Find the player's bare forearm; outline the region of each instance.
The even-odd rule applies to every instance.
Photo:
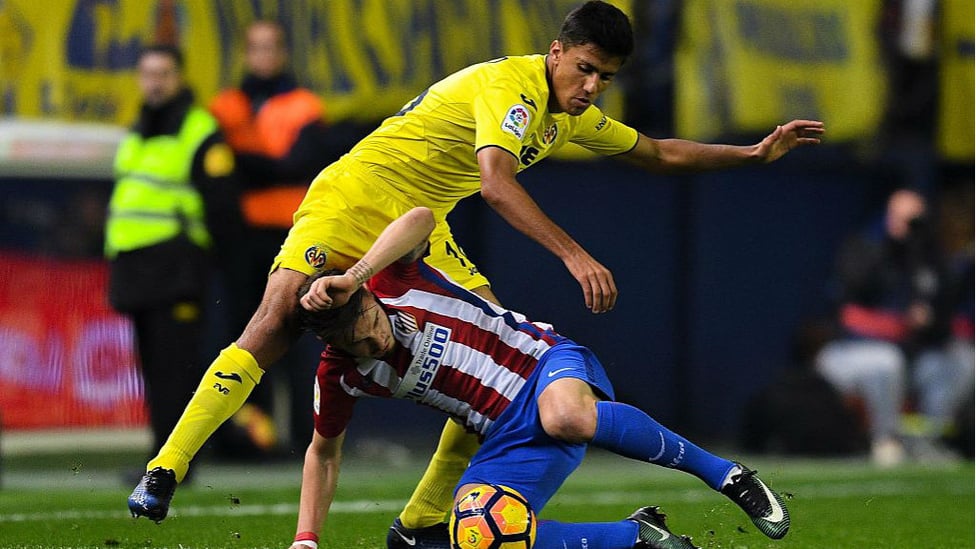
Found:
[[[516,183],[495,182],[482,186],[482,197],[509,225],[534,240],[556,256],[563,260],[579,250],[580,246],[560,227],[548,217],[522,187]]]
[[[400,259],[417,259],[424,251],[435,224],[432,211],[425,207],[415,207],[389,224],[382,232],[363,257],[342,275],[321,277],[313,282],[308,291],[301,299],[301,303],[304,308],[311,311],[318,311],[344,305],[352,294],[357,290],[374,274]]]
[[[514,228],[537,242],[556,256],[563,260],[580,250],[580,246],[561,228],[546,215],[516,179],[517,164],[518,160],[508,152],[495,147],[488,147],[478,152],[479,169],[481,176],[481,196],[494,210]]]
[[[596,313],[605,312],[613,308],[617,295],[617,290],[610,270],[598,262],[581,246],[547,216],[517,182],[495,181],[485,185],[483,177],[482,194],[486,201],[514,228],[531,238],[561,259],[569,271],[579,283],[583,292],[586,307]]]
[[[299,513],[296,532],[310,532],[318,534],[325,521],[335,494],[341,462],[341,448],[344,437],[344,433],[335,438],[326,439],[316,432],[306,452],[303,468]]]
[[[745,146],[718,144],[708,144],[682,139],[653,139],[643,135],[639,136],[638,143],[633,150],[622,157],[653,172],[666,173],[698,172],[724,169],[775,161],[796,147],[819,144],[824,131],[823,122],[804,120],[794,120],[786,124],[778,126],[767,136],[757,144]]]
[[[362,262],[366,262],[373,272],[378,272],[396,261],[406,257],[417,258],[419,250],[423,250],[435,226],[435,222],[432,211],[425,207],[415,207],[392,222],[385,228],[363,257]]]

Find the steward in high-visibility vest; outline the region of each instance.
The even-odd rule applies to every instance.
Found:
[[[239,211],[236,204],[237,190],[233,177],[234,154],[223,140],[215,120],[205,109],[194,105],[190,90],[183,90],[172,100],[157,108],[143,106],[139,122],[123,139],[116,153],[114,169],[116,182],[110,199],[105,234],[105,254],[112,264],[111,295],[114,306],[122,311],[178,298],[199,298],[208,280],[204,265],[213,243],[211,229],[227,242],[240,232]]]
[[[211,238],[206,227],[203,198],[190,179],[193,159],[200,144],[216,131],[216,123],[211,115],[199,107],[190,106],[177,133],[145,137],[137,131],[129,133],[122,141],[115,157],[114,171],[117,179],[111,198],[106,233],[105,253],[111,260],[120,253],[148,247],[174,238],[182,234],[200,248],[210,248]]]
[[[192,395],[202,372],[205,295],[212,280],[214,258],[224,266],[234,254],[231,243],[242,234],[233,153],[223,139],[214,118],[205,109],[194,105],[193,94],[184,86],[182,54],[171,46],[148,46],[139,56],[137,75],[143,101],[137,122],[119,145],[114,164],[115,184],[108,208],[104,250],[109,263],[109,302],[132,321],[136,354],[145,388],[154,449],[161,448]]]

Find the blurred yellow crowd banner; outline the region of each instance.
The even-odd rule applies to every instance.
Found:
[[[0,5],[0,111],[3,115],[25,118],[53,118],[68,121],[85,121],[127,124],[134,120],[140,98],[136,85],[134,66],[140,47],[153,41],[179,39],[187,54],[187,64],[191,80],[198,91],[217,90],[220,40],[209,3],[193,2],[177,5],[165,1],[37,0],[4,0]]]
[[[832,142],[870,136],[876,129],[883,113],[886,86],[876,39],[881,2],[870,1],[830,0],[799,2],[793,0],[685,0],[680,41],[676,58],[676,132],[684,137],[707,140],[726,133],[767,133],[778,123],[795,118],[821,119],[826,123]]]
[[[208,101],[221,87],[238,83],[242,72],[243,28],[254,19],[264,17],[280,20],[289,32],[293,68],[300,82],[326,99],[330,119],[378,120],[393,112],[436,80],[466,65],[500,56],[544,52],[557,33],[563,16],[580,2],[576,0],[230,0],[209,1],[177,0],[3,0],[0,4],[0,115],[29,118],[39,117],[127,124],[135,117],[138,106],[134,67],[140,47],[156,41],[177,43],[186,53],[188,79],[202,101]],[[614,2],[627,12],[631,0]]]
[[[974,94],[976,90],[974,79],[974,53],[976,8],[972,0],[944,0],[941,13],[942,32],[940,57],[941,61],[939,116],[937,130],[938,148],[942,156],[952,161],[972,161],[974,157],[976,122]]]

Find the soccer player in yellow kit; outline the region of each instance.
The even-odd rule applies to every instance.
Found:
[[[608,86],[634,47],[628,16],[606,2],[590,1],[570,12],[546,54],[502,58],[470,66],[429,87],[315,179],[295,216],[295,222],[273,263],[261,304],[237,341],[225,348],[210,366],[179,422],[128,500],[131,513],[158,521],[164,520],[177,482],[182,479],[192,458],[217,427],[239,409],[268,366],[280,357],[300,334],[294,322],[297,290],[310,274],[324,268],[350,269],[389,223],[417,205],[431,208],[437,221],[427,262],[487,299],[497,302],[486,280],[454,241],[445,218],[458,201],[477,192],[509,223],[561,259],[581,287],[586,306],[597,314],[612,309],[618,293],[611,273],[541,210],[515,178],[518,173],[571,141],[599,154],[618,156],[654,172],[701,171],[772,162],[797,146],[819,143],[824,125],[819,121],[795,120],[778,127],[759,143],[748,146],[716,145],[677,139],[654,140],[603,114],[593,103]],[[451,491],[478,443],[460,427],[448,421],[427,472],[397,523],[407,532],[442,521],[452,501]],[[353,274],[367,280],[373,270],[359,262]]]

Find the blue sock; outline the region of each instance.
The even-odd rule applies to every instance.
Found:
[[[597,405],[597,429],[591,444],[608,450],[622,456],[688,472],[698,477],[715,490],[719,490],[729,471],[734,467],[734,463],[709,453],[661,425],[640,409],[620,402],[600,401]]]
[[[637,524],[630,520],[608,523],[568,523],[546,520],[539,520],[537,528],[537,535],[533,549],[632,549],[637,539],[638,531]]]

